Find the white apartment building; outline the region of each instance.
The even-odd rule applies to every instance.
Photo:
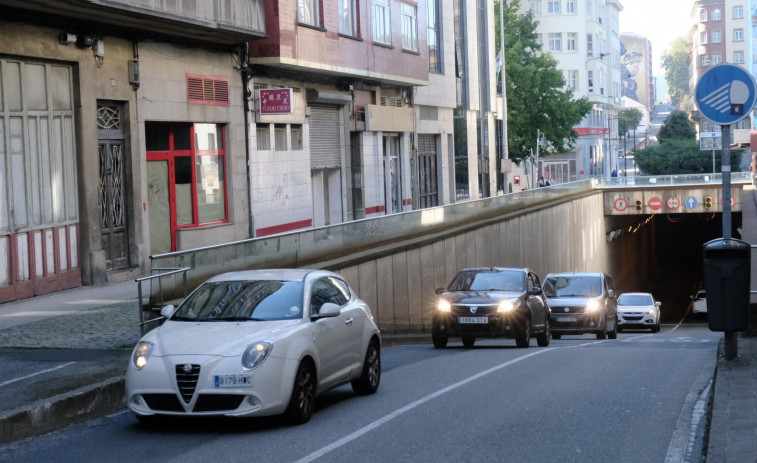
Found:
[[[556,153],[540,160],[540,171],[557,183],[595,176],[609,176],[617,166],[617,111],[622,108],[621,94],[619,16],[624,6],[617,0],[532,0],[522,2],[521,12],[531,10],[539,24],[537,30],[540,35],[543,51],[551,53],[558,62],[558,68],[563,71],[567,86],[573,89],[576,97],[586,96],[594,105],[592,110],[575,129],[580,134],[573,151],[569,153]]]

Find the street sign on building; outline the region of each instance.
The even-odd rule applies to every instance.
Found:
[[[757,100],[757,92],[754,77],[745,69],[735,64],[721,64],[713,67],[703,74],[697,84],[695,92],[695,100],[701,114],[711,122],[721,125],[730,125],[738,122],[749,115]]]
[[[292,97],[292,88],[285,88],[281,89],[259,89],[260,109],[260,113],[265,115],[272,114],[290,114],[293,112]]]

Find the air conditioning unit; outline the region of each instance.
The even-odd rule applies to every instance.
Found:
[[[702,66],[708,66],[712,64],[712,61],[710,60],[703,60],[702,62]]]

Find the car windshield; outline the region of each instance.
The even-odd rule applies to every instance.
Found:
[[[302,317],[303,291],[303,282],[297,281],[263,280],[265,281],[226,281],[205,283],[186,300],[179,307],[171,319],[175,321],[260,321],[294,319]]]
[[[449,291],[512,291],[523,292],[525,283],[524,273],[521,271],[494,271],[463,271],[457,274],[449,286]]]
[[[651,296],[647,295],[643,295],[637,294],[638,295],[628,294],[622,294],[618,300],[618,305],[631,306],[648,306],[653,304]]]
[[[544,292],[547,297],[595,297],[602,294],[602,283],[601,278],[594,276],[557,276],[547,278],[544,283]]]

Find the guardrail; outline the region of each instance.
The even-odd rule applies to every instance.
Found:
[[[145,315],[143,300],[142,282],[146,281],[151,281],[157,279],[158,283],[158,302],[161,309],[165,304],[163,296],[162,278],[181,273],[183,274],[183,297],[186,297],[187,289],[187,276],[186,274],[190,267],[184,267],[180,268],[152,268],[150,272],[164,272],[157,274],[135,279],[138,285],[138,295],[139,323],[141,335],[146,334],[145,325],[158,322],[164,318],[160,316],[146,320],[144,319]],[[153,299],[149,297],[148,301],[149,311],[154,312],[153,307],[149,301]]]

